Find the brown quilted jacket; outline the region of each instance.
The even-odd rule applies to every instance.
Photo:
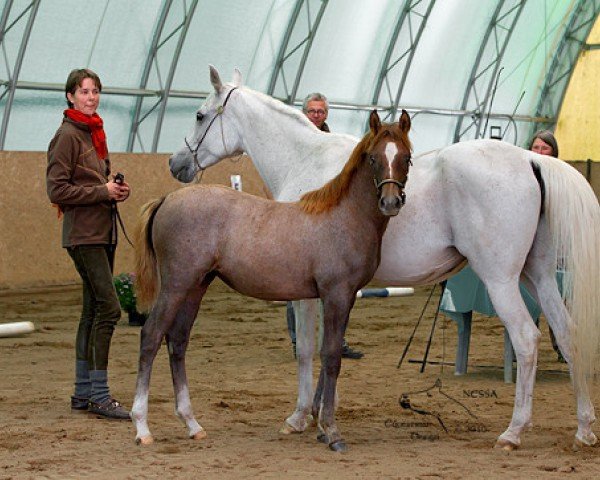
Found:
[[[62,238],[62,247],[68,247],[88,244],[113,244],[111,203],[106,185],[110,174],[110,158],[99,159],[93,147],[89,127],[65,117],[62,124],[49,144],[47,155],[48,160],[46,177],[47,193],[51,202],[58,205],[64,214]]]

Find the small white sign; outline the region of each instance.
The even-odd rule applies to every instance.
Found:
[[[242,191],[242,182],[241,175],[231,175],[230,180],[231,178],[231,188],[238,191]]]

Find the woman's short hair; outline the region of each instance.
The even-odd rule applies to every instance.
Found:
[[[529,145],[529,150],[531,150],[533,146],[534,141],[539,138],[541,140],[552,148],[552,156],[558,158],[559,153],[558,144],[555,137],[551,131],[547,130],[538,130],[532,138]]]
[[[324,102],[326,110],[327,112],[329,108],[329,104],[326,96],[320,93],[316,92],[314,92],[306,96],[303,102],[302,110],[306,115],[308,108],[308,102],[313,101],[317,101]]]
[[[65,95],[69,108],[73,108],[73,103],[69,101],[67,97],[67,93],[74,95],[78,87],[80,87],[84,79],[89,78],[93,80],[97,87],[100,92],[102,91],[102,85],[99,77],[96,73],[89,69],[85,68],[75,69],[71,71],[67,79],[65,86]]]

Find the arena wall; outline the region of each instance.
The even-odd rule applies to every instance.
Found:
[[[56,211],[50,204],[46,195],[45,174],[47,160],[45,152],[14,152],[2,151],[0,155],[0,160],[5,176],[4,186],[0,193],[0,292],[20,289],[66,285],[79,283],[79,278],[68,255],[61,246],[61,233],[62,223],[57,218]],[[168,154],[111,154],[113,172],[123,172],[132,190],[131,198],[118,207],[130,238],[133,232],[140,207],[148,201],[185,186],[172,178],[168,168]],[[225,160],[204,172],[202,183],[214,183],[230,185],[230,174],[241,174],[243,191],[265,197],[267,190],[248,157],[242,156],[236,162]],[[133,264],[133,250],[119,231],[119,244],[114,273],[130,272]]]
[[[77,284],[79,279],[69,257],[60,245],[62,224],[56,217],[56,210],[51,207],[46,195],[45,178],[46,152],[0,152],[0,160],[5,176],[4,186],[0,194],[0,292]],[[137,215],[141,206],[148,201],[184,186],[171,177],[168,167],[166,154],[112,154],[113,172],[123,172],[132,188],[132,195],[119,209],[129,235],[133,233]],[[248,156],[243,156],[238,161],[226,160],[205,171],[201,182],[230,185],[230,175],[241,174],[243,191],[264,197],[269,194]],[[116,257],[115,273],[130,272],[133,264],[133,250],[120,233],[120,242]],[[597,195],[600,195],[600,163],[582,161],[571,163],[589,179]]]

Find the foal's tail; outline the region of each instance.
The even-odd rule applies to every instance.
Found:
[[[551,157],[535,157],[533,162],[540,167],[545,187],[545,202],[544,207],[557,255],[557,264],[565,270],[563,281],[563,296],[571,318],[570,330],[571,336],[572,371],[574,381],[585,381],[587,377],[598,373],[600,364],[600,208],[597,197],[584,177],[575,169],[564,162]]]
[[[159,285],[159,279],[156,255],[153,247],[152,236],[152,227],[156,213],[166,198],[164,197],[149,202],[142,207],[138,224],[135,233],[135,265],[137,305],[141,311],[148,311],[152,306],[157,296]]]

